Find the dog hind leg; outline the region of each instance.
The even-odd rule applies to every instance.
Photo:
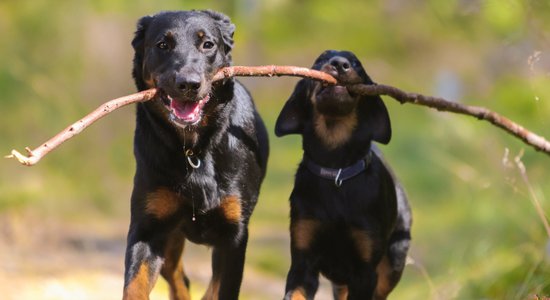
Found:
[[[161,270],[161,274],[168,283],[170,290],[170,300],[190,300],[189,287],[189,281],[185,274],[183,269],[182,256],[185,241],[183,233],[176,228],[168,237],[164,252],[164,263]]]
[[[242,280],[242,276],[244,268],[245,255],[248,237],[248,233],[247,229],[244,229],[242,234],[236,244],[227,244],[214,246],[212,254],[212,277],[207,290],[202,299],[205,300],[216,300],[221,299],[226,300],[237,300],[239,296],[240,287]]]

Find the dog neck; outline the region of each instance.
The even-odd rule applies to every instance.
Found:
[[[343,184],[343,182],[354,177],[363,172],[368,168],[371,162],[372,158],[372,151],[368,151],[366,155],[362,158],[354,163],[348,166],[340,168],[330,168],[317,164],[306,155],[304,155],[303,160],[303,164],[314,174],[319,177],[331,180],[339,187]]]
[[[347,116],[339,117],[328,117],[315,111],[313,117],[315,134],[330,151],[344,144],[349,141],[358,122],[355,110]]]

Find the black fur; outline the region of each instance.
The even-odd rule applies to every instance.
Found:
[[[308,169],[305,160],[299,165],[296,175],[294,188],[290,197],[291,213],[291,248],[292,264],[287,278],[285,299],[304,298],[312,300],[317,290],[319,272],[333,283],[335,299],[385,299],[400,279],[404,267],[410,239],[411,214],[404,191],[382,159],[379,151],[371,142],[389,143],[391,136],[389,115],[381,98],[377,96],[362,96],[350,94],[344,86],[324,86],[318,82],[303,78],[298,84],[282,110],[277,121],[275,131],[277,135],[302,134],[304,155],[307,160],[325,168],[336,169],[346,168],[363,159],[367,160],[367,167],[363,172],[343,182],[340,187],[335,180],[323,179]],[[315,62],[313,68],[331,74],[344,84],[362,83],[374,84],[352,52],[325,51]]]
[[[225,15],[211,11],[169,11],[139,19],[132,45],[135,51],[133,74],[138,90],[145,90],[154,87],[160,90],[157,98],[137,105],[134,151],[137,166],[131,202],[131,221],[129,229],[125,265],[124,298],[147,298],[159,273],[169,282],[172,299],[188,299],[188,280],[183,271],[180,260],[185,240],[212,246],[212,280],[205,299],[238,299],[248,235],[248,222],[257,200],[261,183],[265,175],[268,153],[268,140],[265,127],[247,90],[238,82],[231,79],[219,82],[211,82],[213,76],[220,68],[231,65],[232,38],[235,27]]]

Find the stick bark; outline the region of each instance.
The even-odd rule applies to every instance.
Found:
[[[349,90],[355,93],[365,95],[387,95],[402,103],[411,103],[434,108],[438,110],[468,115],[487,121],[511,134],[537,150],[550,155],[550,144],[545,138],[530,131],[518,124],[484,107],[470,106],[464,105],[441,98],[406,92],[394,87],[385,85],[371,85],[358,84],[349,86]],[[15,158],[22,164],[28,166],[34,165],[43,157],[64,142],[81,132],[90,125],[104,116],[121,107],[134,103],[149,101],[155,97],[157,90],[153,88],[145,91],[111,100],[102,105],[92,112],[68,127],[35,149],[25,148],[28,155],[24,155],[14,149],[6,158]],[[294,76],[318,80],[330,84],[337,84],[337,80],[329,74],[315,70],[300,67],[267,65],[269,66],[235,66],[223,68],[213,77],[213,82],[237,76],[261,76],[265,77],[282,76]]]
[[[121,107],[138,102],[145,102],[155,97],[156,89],[148,90],[111,100],[103,104],[86,116],[69,126],[59,133],[35,149],[32,150],[28,147],[25,148],[27,155],[22,154],[16,150],[12,150],[10,155],[6,156],[6,158],[16,158],[22,165],[31,166],[37,163],[40,159],[66,141],[81,132],[90,125],[111,112]]]
[[[284,66],[269,65],[265,66],[234,66],[221,69],[213,78],[213,81],[217,81],[222,79],[236,76],[251,77],[262,77],[285,76],[291,76],[307,78],[322,81],[328,84],[337,84],[337,80],[332,76],[324,72],[306,68],[293,66]]]
[[[440,111],[451,112],[471,116],[481,120],[485,120],[502,129],[523,141],[524,143],[533,147],[538,151],[541,151],[550,156],[550,144],[545,138],[530,131],[509,119],[499,114],[484,107],[465,105],[438,97],[427,96],[415,93],[408,93],[394,87],[386,85],[368,85],[360,84],[348,87],[349,90],[362,95],[386,95],[402,103],[410,103],[430,107]]]

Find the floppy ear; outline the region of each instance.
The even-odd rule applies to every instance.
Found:
[[[292,94],[286,102],[276,121],[275,130],[275,134],[279,137],[290,134],[302,134],[304,128],[305,122],[309,116],[310,109],[308,106],[309,101],[307,101],[308,91],[308,84],[306,80],[300,80],[297,84]]]
[[[148,89],[144,81],[143,83],[143,70],[144,46],[145,33],[147,28],[153,19],[153,16],[145,16],[140,19],[137,24],[137,28],[133,39],[131,44],[135,51],[133,63],[134,63],[132,73],[137,85],[138,90],[143,90]]]
[[[203,10],[202,12],[206,13],[209,16],[215,21],[217,25],[220,30],[224,45],[225,54],[230,58],[230,53],[233,47],[233,37],[235,30],[235,25],[231,21],[229,17],[221,13],[215,11],[209,10]]]
[[[136,52],[143,52],[145,32],[147,28],[153,19],[155,17],[151,16],[145,16],[140,19],[139,19],[137,23],[137,27],[132,44],[133,47]]]
[[[383,144],[388,144],[391,138],[391,125],[389,115],[385,105],[382,100],[379,96],[369,96],[361,98],[360,103],[359,110],[362,116],[367,121],[367,127],[370,132],[372,140],[376,141]]]

